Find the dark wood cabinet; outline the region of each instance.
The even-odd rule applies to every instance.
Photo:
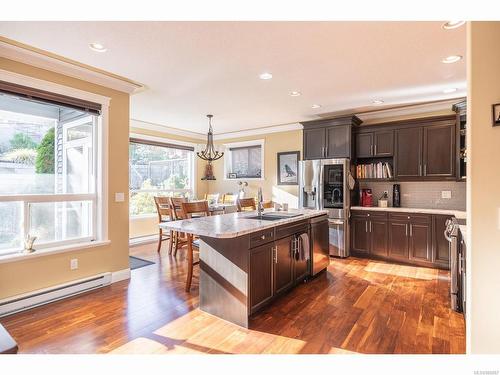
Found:
[[[369,222],[368,218],[362,217],[352,217],[351,222],[352,243],[351,246],[352,250],[359,253],[369,253],[370,243],[370,238],[368,228]]]
[[[388,130],[386,131],[379,131],[374,133],[374,148],[373,152],[375,157],[381,157],[392,156],[394,151],[394,130]]]
[[[257,310],[262,305],[269,301],[273,296],[273,263],[274,241],[265,245],[260,246],[250,250],[250,259],[249,266],[251,274],[258,274],[261,276],[257,278],[251,278],[249,283],[250,305],[252,311]],[[263,272],[263,270],[269,270],[269,272]]]
[[[397,178],[416,177],[420,177],[422,174],[422,128],[418,127],[416,128],[396,129],[396,146],[395,169]]]
[[[423,128],[423,176],[430,177],[451,177],[455,176],[455,151],[455,125],[443,124],[445,125],[429,126]]]
[[[351,222],[351,251],[354,255],[377,258],[418,265],[449,269],[449,256],[448,243],[444,236],[445,223],[449,216],[443,215],[419,214],[414,213],[373,211],[352,211]]]
[[[370,253],[377,256],[381,256],[386,257],[388,254],[388,224],[386,220],[379,220],[375,219],[370,221]]]
[[[275,243],[273,261],[274,259],[274,293],[278,294],[292,286],[294,282],[293,271],[293,257],[292,259],[293,242],[294,236],[289,236],[276,241]]]
[[[373,133],[360,133],[356,135],[356,154],[357,158],[365,158],[372,157],[373,155]]]
[[[444,266],[448,266],[450,261],[450,256],[449,243],[446,239],[444,235],[447,220],[451,219],[451,216],[443,215],[433,215],[433,237],[432,262]]]
[[[303,150],[304,160],[309,160],[329,158],[352,158],[352,128],[360,124],[361,120],[355,116],[351,115],[332,119],[303,122],[304,129],[303,134]]]
[[[315,128],[313,129],[304,129],[303,136],[304,160],[311,160],[320,159],[324,158],[324,151],[326,146],[325,133],[325,128]]]
[[[390,221],[389,224],[389,239],[388,254],[390,258],[398,259],[403,260],[409,258],[409,248],[408,227],[408,223],[404,221]]]
[[[382,157],[388,157],[393,155],[394,149],[394,130],[383,130],[385,131],[365,132],[356,134],[356,157],[359,158]]]
[[[431,250],[432,246],[431,224],[418,222],[419,223],[410,223],[409,226],[410,241],[409,242],[409,256],[410,260],[422,262],[432,262],[432,254]]]
[[[345,158],[343,157],[351,158],[351,126],[344,125],[342,126],[335,126],[326,128],[326,147],[325,154],[326,158]]]

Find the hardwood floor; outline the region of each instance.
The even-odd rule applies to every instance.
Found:
[[[161,257],[157,255],[155,243],[132,248],[130,254],[157,262],[156,264],[133,270],[131,279],[88,293],[0,319],[19,345],[21,353],[163,353],[168,354],[193,353],[465,353],[465,330],[463,316],[449,309],[449,273],[445,271],[390,264],[357,258],[333,259],[327,272],[306,284],[298,287],[253,318],[250,329],[244,329],[198,310],[198,270],[196,266],[190,294],[184,291],[185,275],[184,251],[179,251],[176,259],[165,254],[168,244],[164,243]]]

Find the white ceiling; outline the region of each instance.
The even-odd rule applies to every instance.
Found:
[[[142,83],[148,89],[131,97],[131,117],[138,120],[201,133],[207,130],[206,113],[214,114],[213,125],[215,134],[315,119],[323,113],[366,107],[375,99],[383,99],[386,105],[443,99],[466,95],[465,55],[466,39],[464,26],[454,30],[443,30],[441,22],[0,22],[0,35],[97,67]],[[88,48],[88,44],[96,41],[106,45],[107,53],[96,53]],[[464,56],[463,60],[454,64],[441,64],[441,58],[456,54]],[[274,78],[265,82],[257,77],[261,72],[272,72]],[[460,91],[443,95],[442,89],[456,86]],[[294,90],[302,92],[300,97],[292,97],[287,94]],[[312,109],[311,104],[322,104],[321,109]]]

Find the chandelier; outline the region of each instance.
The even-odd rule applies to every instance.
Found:
[[[206,164],[205,174],[202,180],[215,180],[211,163],[216,160],[220,159],[224,154],[224,152],[220,152],[215,149],[213,142],[213,131],[211,121],[213,115],[209,114],[207,116],[209,120],[209,130],[207,136],[207,143],[204,150],[196,153],[198,157],[208,162],[207,166]]]

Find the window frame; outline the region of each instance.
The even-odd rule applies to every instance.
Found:
[[[169,144],[175,146],[175,145],[195,148],[194,151],[188,151],[192,152],[192,163],[191,173],[192,189],[167,189],[169,190],[149,189],[129,189],[129,197],[132,193],[143,192],[147,193],[168,192],[192,192],[193,197],[197,197],[197,167],[196,150],[197,144],[173,139],[165,137],[147,135],[133,132],[130,132],[129,138],[137,139],[152,143],[151,145],[162,147],[162,143],[167,148]],[[157,217],[157,213],[150,213],[134,215],[130,214],[130,206],[129,209],[129,220],[138,220],[148,218]],[[129,141],[129,145],[133,142]]]
[[[90,236],[58,241],[47,242],[40,244],[35,244],[37,251],[28,255],[17,250],[0,254],[0,261],[18,260],[33,254],[41,255],[45,253],[50,254],[61,251],[77,250],[86,247],[101,246],[110,242],[108,238],[108,164],[109,105],[111,99],[108,97],[47,81],[0,69],[0,80],[56,94],[96,103],[101,105],[101,114],[97,118],[93,138],[93,168],[95,168],[95,187],[93,192],[80,194],[34,194],[0,195],[0,202],[23,202],[24,232],[29,228],[29,205],[35,203],[56,202],[93,201],[92,228],[93,234]]]
[[[265,139],[259,139],[255,140],[227,143],[223,145],[225,150],[224,157],[224,180],[233,181],[245,180],[246,181],[256,181],[265,180]],[[229,178],[227,174],[232,173],[232,151],[229,149],[234,148],[254,147],[256,146],[260,146],[261,152],[261,177],[243,177]]]

